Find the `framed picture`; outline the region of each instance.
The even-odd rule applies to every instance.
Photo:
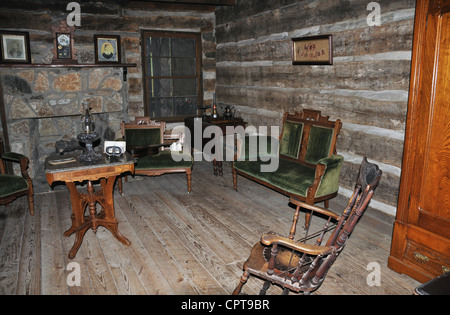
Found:
[[[94,35],[95,45],[95,63],[121,63],[120,44],[120,35]]]
[[[314,36],[310,37],[296,38],[292,39],[293,64],[314,65],[333,65],[333,54],[332,35],[323,35],[321,36]]]
[[[30,45],[28,32],[0,31],[0,41],[1,59],[0,59],[2,63],[31,63]]]

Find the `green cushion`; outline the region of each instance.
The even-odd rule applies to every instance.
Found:
[[[193,166],[193,159],[191,155],[187,153],[183,153],[173,152],[175,154],[180,158],[182,158],[181,161],[177,161],[172,158],[172,152],[168,150],[166,151],[161,151],[157,154],[153,155],[148,155],[137,159],[137,163],[135,165],[135,170],[157,169],[172,168],[187,168]]]
[[[251,175],[256,178],[273,185],[288,192],[302,196],[307,196],[307,190],[312,184],[314,180],[315,169],[313,169],[290,160],[280,159],[279,162],[279,166],[276,172],[261,172],[261,164],[268,162],[254,161],[255,162],[237,161],[234,162],[234,167],[238,170]]]
[[[280,154],[288,156],[297,159],[298,157],[303,131],[303,123],[289,121],[285,121],[283,128],[281,140],[280,145]]]
[[[234,167],[238,170],[270,184],[287,192],[305,197],[307,196],[308,188],[313,184],[315,177],[315,168],[311,168],[290,160],[283,159],[279,159],[279,166],[276,172],[261,172],[261,165],[268,162],[254,161],[237,161],[233,162]],[[331,194],[337,192],[339,187],[339,177],[343,161],[343,157],[338,155],[333,155],[330,157],[319,160],[318,163],[326,165],[326,170],[314,197],[319,197]]]
[[[278,140],[270,136],[260,135],[256,136],[252,136],[246,135],[244,140],[241,145],[240,157],[239,155],[238,160],[248,160],[253,161],[260,157],[278,157]],[[266,140],[266,150],[260,149],[261,143]],[[272,146],[275,152],[271,152]]]
[[[312,164],[316,164],[321,159],[329,156],[329,151],[330,151],[333,135],[334,129],[317,126],[312,126],[310,130],[308,142],[307,151],[305,157],[305,161]]]
[[[12,175],[0,174],[0,197],[4,197],[12,194],[18,192],[23,191],[28,189],[28,184],[26,180],[22,177],[20,176]]]
[[[128,146],[132,145],[136,146],[140,146],[154,144],[158,144],[162,143],[161,139],[160,128],[153,128],[149,129],[148,128],[144,129],[125,129],[125,140]]]

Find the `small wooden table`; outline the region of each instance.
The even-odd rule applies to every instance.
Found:
[[[207,143],[212,139],[210,138],[203,137],[203,133],[206,128],[213,125],[219,127],[222,131],[222,135],[228,135],[227,127],[234,127],[241,126],[245,129],[247,124],[244,120],[240,118],[227,119],[221,118],[217,118],[207,117],[202,119],[202,148],[201,146],[202,152],[206,143]],[[184,119],[185,126],[190,129],[191,139],[191,148],[194,148],[194,129],[195,119],[200,119],[195,117],[188,117]],[[214,175],[219,174],[221,177],[223,174],[222,161],[217,161],[214,158],[213,162],[214,170]]]
[[[79,162],[75,154],[60,156],[54,156],[46,158],[45,169],[48,183],[51,185],[55,182],[62,181],[66,184],[70,192],[72,208],[72,225],[63,235],[67,237],[75,232],[75,242],[68,255],[70,259],[74,258],[82,242],[85,233],[91,227],[96,234],[98,226],[103,226],[110,230],[114,237],[124,244],[129,245],[129,240],[122,235],[118,229],[118,222],[115,217],[113,191],[115,181],[117,176],[126,172],[134,173],[134,161],[128,153],[126,153],[120,157],[110,158],[104,154],[102,161],[92,164],[86,165]],[[77,190],[75,182],[87,181],[87,193],[82,193]],[[74,162],[59,164],[51,164],[56,160],[63,158],[65,159],[70,158],[75,158]],[[94,191],[93,181],[100,181],[101,187],[98,191]],[[97,214],[96,207],[97,202],[102,206],[102,210]],[[89,215],[84,215],[87,205],[89,209]]]

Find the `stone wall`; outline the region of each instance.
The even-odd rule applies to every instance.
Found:
[[[6,110],[11,147],[31,158],[31,174],[36,185],[42,184],[43,189],[49,188],[45,181],[43,163],[44,157],[54,149],[55,141],[73,138],[80,132],[79,118],[82,112],[82,102],[86,100],[90,102],[102,135],[105,131],[114,132],[117,137],[121,120],[128,121],[144,114],[144,96],[142,82],[141,43],[141,31],[146,30],[158,30],[202,33],[202,39],[204,104],[209,105],[212,101],[216,81],[215,62],[214,14],[210,9],[204,10],[184,5],[178,6],[137,1],[106,0],[93,2],[78,1],[81,6],[81,26],[76,27],[74,38],[77,60],[79,64],[95,64],[94,47],[94,34],[121,35],[122,63],[136,63],[137,67],[127,69],[127,80],[123,81],[123,68],[48,68],[0,68],[0,79],[4,88],[3,102]],[[0,4],[0,29],[29,32],[30,38],[32,64],[51,64],[53,56],[52,52],[53,42],[51,25],[59,25],[61,20],[65,20],[70,12],[65,9],[69,0],[2,0]]]
[[[38,68],[40,69],[2,69],[2,80],[5,111],[10,143],[13,151],[26,154],[30,159],[30,174],[35,180],[35,185],[39,186],[44,180],[44,162],[46,157],[55,152],[55,143],[60,140],[69,141],[76,138],[81,131],[80,117],[83,113],[83,102],[88,102],[96,121],[96,130],[105,140],[113,140],[115,134],[119,134],[120,123],[126,116],[124,102],[126,96],[122,80],[122,69],[106,68],[75,70]]]
[[[339,193],[345,197],[353,187],[358,166],[364,156],[380,165],[384,173],[381,184],[371,205],[390,215],[395,215],[400,176],[409,83],[415,4],[415,0],[384,0],[376,1],[381,7],[381,26],[369,26],[367,22],[369,1],[361,0],[237,0],[237,6],[219,8],[216,12],[217,67],[217,97],[219,103],[235,106],[238,114],[254,126],[281,125],[283,111],[293,112],[308,108],[321,110],[324,115],[343,120],[343,128],[338,143],[338,153],[343,155],[345,159]],[[316,66],[292,65],[292,38],[332,34],[334,46],[334,64],[330,66]]]

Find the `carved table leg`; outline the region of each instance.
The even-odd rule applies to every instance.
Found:
[[[103,226],[109,230],[117,240],[126,245],[130,245],[129,240],[122,235],[118,229],[118,220],[115,218],[114,209],[113,188],[116,177],[112,176],[108,180],[104,179],[100,180],[102,188],[97,192],[95,192],[91,181],[88,181],[87,188],[87,194],[79,193],[74,182],[66,182],[70,192],[72,205],[72,226],[64,234],[64,236],[69,236],[75,232],[75,241],[69,253],[68,258],[73,259],[82,243],[83,238],[87,230],[92,228],[95,234],[97,230],[98,226]],[[102,208],[101,212],[97,214],[96,207],[97,202],[101,204]],[[89,208],[89,216],[83,215],[87,205]]]
[[[101,183],[103,191],[103,195],[101,204],[102,204],[105,215],[99,222],[99,224],[105,227],[110,230],[114,237],[122,243],[126,245],[131,245],[130,241],[121,234],[118,229],[118,222],[115,217],[114,202],[113,190],[116,176],[114,176],[107,179],[101,179]]]
[[[219,176],[223,176],[223,166],[222,161],[217,161],[218,166],[218,170]]]
[[[189,168],[186,173],[187,175],[187,181],[188,191],[190,194],[191,190],[191,171]]]
[[[217,161],[214,157],[213,161],[213,165],[214,175],[217,175],[218,173],[218,168]]]
[[[84,210],[86,206],[86,196],[79,193],[74,182],[65,182],[70,192],[71,201],[72,209],[72,216],[71,214],[72,225],[63,235],[67,237],[74,233],[75,233],[75,240],[74,244],[69,252],[68,258],[73,259],[81,245],[83,237],[86,231],[89,226],[85,225],[84,214]]]

